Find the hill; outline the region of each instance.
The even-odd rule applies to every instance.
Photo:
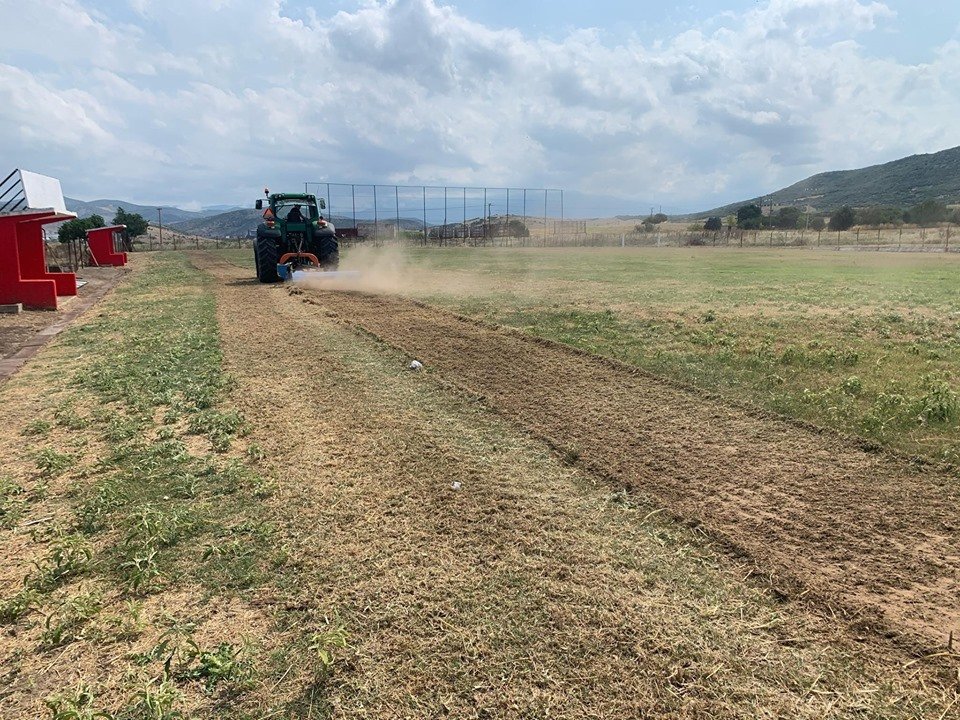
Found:
[[[108,222],[112,221],[118,207],[122,207],[128,212],[140,214],[149,222],[156,223],[157,219],[157,206],[145,205],[119,200],[105,199],[89,201],[84,201],[68,197],[64,198],[67,209],[78,214],[81,218],[96,214],[101,215]],[[164,225],[206,218],[229,211],[238,209],[236,205],[215,205],[206,207],[199,211],[190,211],[171,206],[161,206]]]
[[[261,211],[251,209],[239,209],[204,217],[194,218],[173,224],[172,227],[178,231],[190,235],[197,235],[209,237],[246,237],[251,230],[255,231],[261,216]]]
[[[816,211],[829,212],[843,205],[858,207],[885,206],[910,207],[930,198],[949,204],[960,203],[960,146],[935,153],[915,155],[887,163],[854,170],[825,172],[813,176],[763,197],[764,203],[779,206],[809,207]],[[691,215],[691,217],[724,216],[735,212],[740,206],[758,200],[753,198]]]
[[[254,233],[261,220],[262,211],[251,209],[239,209],[206,217],[191,219],[171,224],[172,228],[185,234],[209,237],[245,237]],[[421,230],[423,221],[400,217],[400,227],[404,230]],[[327,218],[337,227],[353,227],[353,219],[342,216],[332,215]],[[382,229],[396,225],[396,219],[381,219],[378,224]],[[358,216],[358,224],[363,225],[372,225],[372,218],[367,220]]]
[[[83,201],[72,198],[64,198],[67,209],[81,217],[88,217],[94,214],[101,215],[108,223],[112,221],[118,207],[122,207],[128,212],[141,214],[148,222],[157,222],[157,206],[145,206],[119,200],[105,199],[89,201]],[[175,207],[161,206],[164,224],[178,222],[203,217],[212,213],[187,211]]]

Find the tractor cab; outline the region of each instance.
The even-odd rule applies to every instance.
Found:
[[[287,221],[290,214],[296,208],[302,220],[293,219],[293,221],[304,224],[314,222],[323,219],[321,212],[326,206],[323,198],[317,198],[313,195],[307,194],[274,193],[267,195],[266,202],[262,199],[257,199],[255,207],[259,210],[264,210],[265,204],[270,215],[275,220]]]
[[[275,216],[277,219],[291,223],[303,224],[318,221],[321,217],[316,202],[309,202],[288,200],[277,204]]]

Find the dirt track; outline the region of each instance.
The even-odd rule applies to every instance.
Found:
[[[929,647],[943,647],[950,631],[960,635],[960,533],[957,526],[958,484],[954,478],[882,453],[870,453],[847,440],[731,406],[613,364],[507,330],[487,327],[440,310],[391,297],[309,291],[288,301],[304,301],[407,352],[442,379],[483,398],[485,403],[592,470],[744,551],[776,587],[793,595],[808,593],[858,619],[860,625],[907,636]],[[244,270],[218,271],[244,278]]]

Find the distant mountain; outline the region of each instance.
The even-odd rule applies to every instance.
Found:
[[[844,205],[856,207],[886,206],[909,207],[931,198],[947,204],[960,204],[960,146],[936,153],[915,155],[887,163],[854,170],[821,173],[763,197],[764,203],[779,206],[809,207],[816,211],[828,212]],[[757,201],[757,197],[695,214],[690,217],[723,216],[734,213],[743,205]]]
[[[243,209],[242,207],[234,204],[228,205],[221,204],[217,205],[204,206],[202,209],[202,214],[209,216],[216,214],[219,214],[235,210]]]
[[[108,223],[112,221],[118,207],[122,207],[128,212],[140,214],[150,223],[156,224],[158,220],[157,206],[146,206],[124,201],[107,199],[88,201],[83,201],[71,198],[65,198],[66,210],[77,213],[78,217],[88,217],[95,214],[101,215]],[[163,224],[171,224],[187,220],[201,218],[219,212],[218,210],[197,212],[183,210],[175,207],[161,206]]]
[[[206,217],[196,218],[170,224],[172,228],[184,234],[211,237],[245,237],[254,233],[261,220],[262,211],[251,209],[238,209]],[[423,222],[419,220],[400,217],[400,227],[404,230],[421,230]],[[353,219],[342,216],[334,215],[326,217],[337,227],[353,227]],[[392,227],[397,224],[395,219],[380,219],[379,224],[381,228]],[[358,217],[358,224],[372,226],[374,221]]]
[[[197,217],[185,220],[171,226],[183,234],[211,237],[246,237],[251,230],[255,231],[261,219],[262,210],[250,209],[238,209],[203,217]]]

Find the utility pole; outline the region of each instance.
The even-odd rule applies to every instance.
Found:
[[[159,246],[162,251],[162,208],[158,206],[157,210],[158,214],[159,234]]]

